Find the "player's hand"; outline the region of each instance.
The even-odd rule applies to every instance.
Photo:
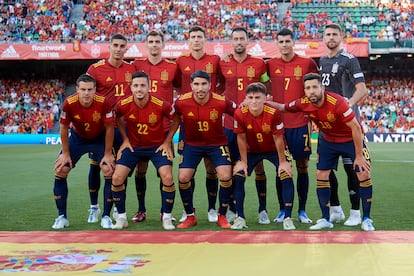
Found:
[[[233,175],[236,175],[239,171],[243,171],[246,176],[247,176],[247,164],[245,162],[241,161],[237,161],[233,168]]]
[[[119,151],[117,152],[121,152],[126,148],[127,148],[132,152],[134,152],[134,150],[128,139],[126,140],[124,140],[120,147]]]
[[[73,168],[73,164],[71,158],[69,154],[65,154],[64,153],[60,154],[55,162],[55,166],[54,167],[55,171],[60,171],[62,170],[64,166],[68,166],[71,170]]]
[[[100,163],[100,165],[101,167],[105,165],[113,172],[115,168],[115,159],[112,153],[110,154],[105,154]]]
[[[160,151],[163,151],[167,156],[168,160],[172,161],[174,158],[174,154],[172,149],[171,144],[170,142],[165,142],[159,146],[156,151],[156,153]]]
[[[279,177],[283,172],[285,172],[291,177],[293,177],[293,170],[291,164],[285,161],[284,162],[280,162],[278,169],[278,173]]]
[[[354,161],[353,167],[355,171],[358,168],[359,171],[357,171],[358,174],[362,173],[363,174],[370,174],[370,170],[371,168],[370,163],[369,161],[362,157],[362,155],[357,155]]]

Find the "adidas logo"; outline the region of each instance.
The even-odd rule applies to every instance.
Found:
[[[127,52],[125,53],[125,57],[142,57],[143,55],[140,51],[136,44],[133,45],[133,46],[129,48]]]
[[[19,58],[20,56],[12,45],[11,45],[1,54],[1,58]]]
[[[266,53],[263,50],[261,46],[257,43],[249,50],[249,52],[248,53],[253,56],[265,56]]]

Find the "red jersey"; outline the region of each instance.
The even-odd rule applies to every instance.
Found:
[[[323,104],[321,107],[317,107],[308,100],[307,96],[292,102],[285,106],[286,111],[293,112],[301,111],[308,115],[311,120],[319,127],[319,131],[323,132],[324,135],[324,139],[330,142],[337,143],[349,142],[353,140],[352,131],[346,124],[348,122],[352,120],[355,116],[347,101],[341,96],[332,92],[325,92],[325,99]]]
[[[184,142],[194,146],[218,146],[227,144],[227,138],[224,132],[222,118],[223,114],[225,113],[233,115],[236,108],[235,103],[228,101],[222,96],[215,93],[211,93],[208,102],[203,105],[198,104],[193,97],[193,93],[189,92],[180,96],[175,102],[175,110],[178,115],[181,116],[184,130]]]
[[[181,89],[180,94],[184,94],[192,91],[190,83],[191,83],[191,74],[198,70],[202,70],[207,72],[210,76],[211,80],[211,92],[217,92],[217,86],[221,79],[220,70],[220,57],[217,55],[209,54],[205,54],[199,59],[195,59],[190,53],[182,55],[176,59],[176,63],[178,67],[180,77],[179,80],[179,86]]]
[[[265,103],[264,109],[261,115],[255,118],[249,111],[247,106],[236,110],[234,116],[235,121],[234,132],[238,134],[245,133],[247,142],[247,151],[253,153],[264,153],[276,151],[275,141],[274,143],[273,135],[283,135],[284,133],[283,120],[282,122],[281,112],[277,109]]]
[[[170,61],[166,59],[161,60],[158,64],[152,64],[148,58],[143,58],[137,59],[133,62],[136,71],[144,71],[149,75],[150,79],[150,93],[160,99],[168,102],[172,104],[174,100],[174,87],[177,87],[178,75],[178,69],[176,64],[174,61]],[[167,131],[170,129],[171,123],[170,119],[164,118],[164,130]]]
[[[96,82],[97,90],[97,94],[105,96],[110,103],[113,108],[119,100],[132,95],[132,93],[130,89],[130,85],[132,81],[132,75],[135,71],[135,67],[131,64],[125,61],[118,68],[113,66],[109,63],[107,59],[105,59],[93,64],[88,68],[87,73],[95,78]]]
[[[67,126],[71,125],[74,131],[81,137],[87,139],[93,139],[102,134],[105,130],[105,124],[110,123],[108,124],[114,123],[114,118],[111,106],[107,100],[103,97],[95,94],[92,105],[86,108],[80,105],[78,94],[73,94],[65,99],[60,119],[60,123]]]
[[[229,55],[230,62],[220,61],[220,67],[221,73],[223,77],[225,86],[224,93],[227,99],[234,102],[238,105],[242,103],[245,98],[246,94],[246,89],[248,85],[252,83],[261,81],[261,76],[267,72],[266,64],[263,59],[249,55],[248,54],[246,58],[243,62],[239,62],[234,59],[233,55]],[[225,116],[224,126],[229,129],[233,129],[234,122],[233,118],[229,116]]]
[[[174,61],[170,61],[166,59],[163,60],[157,64],[153,64],[146,58],[140,58],[142,59],[137,59],[132,63],[135,67],[135,71],[144,71],[149,75],[150,79],[150,93],[158,98],[173,104],[173,89],[177,86],[178,74],[178,70],[177,65]]]
[[[133,147],[149,147],[158,146],[162,144],[165,138],[163,123],[163,118],[165,117],[172,121],[174,112],[170,103],[161,100],[155,97],[150,95],[150,98],[147,104],[142,108],[138,107],[134,101],[133,96],[124,99],[119,102],[116,107],[116,115],[123,118],[127,129],[128,136],[130,143]]]
[[[284,61],[281,57],[271,59],[267,61],[268,72],[272,83],[272,93],[273,101],[280,103],[287,104],[295,100],[304,96],[303,76],[309,72],[318,73],[318,69],[316,64],[313,59],[300,56],[295,54],[292,60],[288,62]],[[301,127],[307,124],[310,120],[302,113],[283,113],[282,116],[283,121],[286,128],[296,128]]]

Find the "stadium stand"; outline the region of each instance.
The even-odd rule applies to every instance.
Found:
[[[58,131],[56,129],[60,111],[60,107],[63,101],[65,86],[64,81],[58,79],[42,80],[36,80],[0,79],[0,134],[21,133],[49,133]]]

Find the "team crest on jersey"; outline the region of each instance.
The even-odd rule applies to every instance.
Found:
[[[92,116],[93,117],[93,121],[96,122],[98,122],[101,118],[101,114],[96,111],[95,111]]]
[[[205,68],[207,73],[212,74],[214,70],[214,67],[212,63],[207,63],[209,64],[206,64]]]
[[[132,73],[130,73],[129,71],[125,73],[125,81],[129,83],[133,82],[132,81]]]
[[[333,122],[336,121],[335,115],[330,112],[327,114],[327,119],[329,122]]]
[[[214,109],[211,111],[210,112],[210,120],[215,121],[218,119],[218,111]]]
[[[149,123],[152,124],[156,123],[157,121],[157,115],[153,113],[149,115]]]
[[[265,123],[262,125],[262,129],[264,133],[270,133],[271,129],[270,125]]]
[[[255,70],[251,65],[247,70],[247,77],[251,79],[252,78],[254,78],[256,74],[255,75]]]
[[[168,71],[164,70],[161,72],[160,78],[163,83],[166,83],[168,81],[169,77]]]
[[[337,62],[334,64],[333,65],[331,71],[331,73],[334,77],[338,72],[338,70],[339,66]]]
[[[301,79],[303,74],[303,70],[302,67],[300,67],[299,65],[295,67],[294,71],[294,75],[297,80]]]

